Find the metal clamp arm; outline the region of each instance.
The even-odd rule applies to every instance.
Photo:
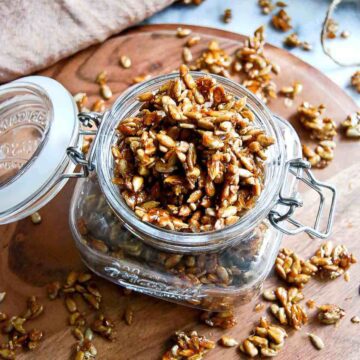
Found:
[[[278,205],[289,208],[284,213],[280,213],[278,210],[274,209],[269,213],[269,220],[274,227],[286,234],[293,235],[303,232],[305,232],[312,236],[320,238],[327,238],[329,235],[332,227],[333,221],[336,198],[336,189],[332,186],[326,183],[321,182],[316,179],[310,170],[310,164],[306,161],[302,159],[296,159],[288,161],[286,170],[318,193],[320,198],[319,205],[316,216],[314,225],[312,226],[305,225],[295,219],[293,215],[296,209],[303,206],[303,204],[297,193],[295,197],[287,197],[283,194],[284,190],[284,185],[282,188],[279,195]],[[330,208],[327,217],[326,226],[323,231],[320,230],[326,198],[323,193],[324,188],[331,192]],[[293,227],[286,226],[286,223],[290,223]]]
[[[94,157],[95,159],[95,147],[96,137],[87,156],[79,147],[68,147],[66,151],[68,156],[73,163],[80,166],[81,168],[79,172],[69,173],[61,175],[61,180],[68,178],[81,178],[89,176],[89,172],[94,170],[95,166]],[[103,113],[91,112],[86,113],[82,112],[78,114],[78,118],[82,125],[87,128],[92,130],[80,130],[78,135],[92,135],[96,136],[98,127],[100,126],[101,121],[103,117]]]

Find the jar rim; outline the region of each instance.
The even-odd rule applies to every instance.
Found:
[[[137,111],[136,104],[139,108],[138,95],[144,92],[153,91],[159,88],[162,84],[179,76],[177,72],[172,74],[161,75],[139,84],[132,86],[117,99],[110,111],[105,114],[97,135],[99,142],[96,151],[96,170],[100,187],[109,205],[115,213],[124,223],[128,230],[152,245],[164,247],[172,251],[177,251],[181,248],[206,249],[218,248],[227,245],[230,241],[244,236],[257,226],[265,218],[276,203],[281,186],[285,171],[285,146],[283,137],[279,126],[274,120],[271,113],[264,103],[243,86],[230,79],[215,75],[211,75],[220,84],[224,86],[225,90],[238,97],[247,96],[247,106],[254,112],[256,119],[256,123],[265,129],[266,133],[275,138],[275,144],[267,150],[268,158],[265,163],[265,186],[254,207],[248,211],[234,224],[221,229],[208,232],[192,233],[187,233],[164,229],[139,219],[123,200],[116,185],[112,183],[112,166],[111,147],[116,140],[116,129],[119,121],[132,115],[131,112]],[[195,79],[208,74],[201,72],[190,72]]]

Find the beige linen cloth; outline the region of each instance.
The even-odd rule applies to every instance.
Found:
[[[137,23],[156,12],[171,4],[175,0],[8,0],[0,0],[0,84],[46,67],[93,44],[98,43],[129,26]]]

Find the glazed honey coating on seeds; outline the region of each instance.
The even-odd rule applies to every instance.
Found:
[[[237,99],[229,93],[209,75],[194,79],[186,66],[182,64],[179,77],[166,83],[155,93],[144,93],[139,96],[139,100],[143,102],[140,112],[134,117],[123,119],[118,126],[119,141],[111,148],[115,163],[113,183],[118,185],[125,202],[142,220],[170,230],[186,232],[203,232],[221,229],[237,222],[245,212],[253,208],[264,187],[264,162],[266,158],[265,150],[274,143],[274,139],[254,125],[255,115],[246,105],[246,97]]]

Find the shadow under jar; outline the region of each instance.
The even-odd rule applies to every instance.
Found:
[[[296,133],[289,123],[270,113],[266,106],[247,90],[229,79],[212,75],[225,90],[237,98],[247,97],[247,105],[255,116],[254,124],[276,140],[266,153],[264,188],[254,207],[243,215],[238,222],[222,229],[209,232],[191,233],[172,231],[141,221],[124,201],[118,186],[113,183],[114,161],[110,148],[117,142],[116,130],[120,120],[136,115],[142,105],[137,98],[141,93],[154,92],[167,82],[179,76],[175,73],[157,77],[132,87],[120,96],[110,110],[103,114],[87,113],[74,114],[75,105],[69,93],[54,80],[41,77],[28,77],[0,87],[0,126],[7,121],[1,110],[7,102],[2,99],[1,94],[10,92],[26,83],[28,88],[40,89],[51,109],[47,112],[49,128],[35,150],[36,158],[29,161],[36,162],[47,148],[44,144],[55,140],[50,138],[51,130],[59,121],[59,98],[71,100],[63,110],[69,118],[67,124],[68,130],[56,147],[59,162],[55,172],[39,175],[29,166],[19,167],[13,180],[0,185],[0,197],[9,195],[8,185],[16,186],[23,176],[38,176],[37,182],[44,185],[26,200],[28,205],[23,209],[12,203],[0,210],[0,225],[28,215],[30,210],[35,211],[54,196],[68,178],[78,178],[70,208],[70,226],[77,246],[84,262],[94,272],[110,281],[142,293],[186,305],[214,311],[226,310],[235,304],[248,301],[258,292],[273,265],[284,234],[296,234],[303,231],[314,237],[326,238],[331,230],[335,200],[335,189],[329,185],[316,181],[309,169],[309,164],[302,159],[301,145]],[[303,225],[292,215],[302,203],[296,188],[300,180],[319,194],[320,202],[313,227]],[[96,135],[86,156],[81,150],[82,137],[85,133]],[[85,127],[98,126],[98,130],[78,130],[77,117]],[[80,172],[72,173],[74,163],[80,165]],[[324,203],[328,199],[331,205],[324,214]],[[195,79],[205,74],[192,72]],[[3,136],[0,131],[0,147]],[[20,107],[16,104],[13,113]]]

